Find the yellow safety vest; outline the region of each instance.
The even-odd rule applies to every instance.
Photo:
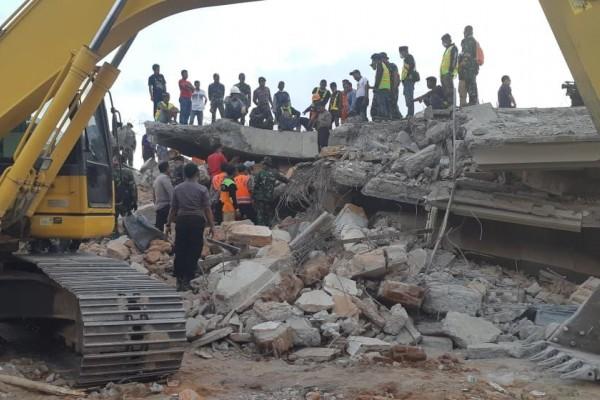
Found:
[[[452,64],[452,51],[455,47],[455,45],[451,45],[445,50],[442,61],[440,71],[440,75],[442,76],[446,75],[450,73],[450,68]],[[457,68],[454,68],[453,75],[454,78],[457,74]]]
[[[386,64],[382,62],[381,65],[383,68],[383,72],[381,80],[378,89],[383,90],[387,89],[388,90],[392,89],[391,88],[391,76],[390,71]]]
[[[409,64],[405,63],[403,64],[403,68],[401,76],[401,80],[403,81],[407,79],[408,78],[409,68]]]
[[[332,94],[330,102],[330,111],[339,111],[339,103],[340,93],[339,91],[334,94]]]

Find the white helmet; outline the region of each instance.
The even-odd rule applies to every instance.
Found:
[[[233,94],[241,94],[240,90],[237,86],[233,86],[235,87],[232,87],[230,93]]]

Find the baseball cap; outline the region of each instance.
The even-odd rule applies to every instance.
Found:
[[[353,75],[358,73],[359,75],[360,73],[361,72],[357,69],[353,70],[353,71],[349,73],[349,75]]]

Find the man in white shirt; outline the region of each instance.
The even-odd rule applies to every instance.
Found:
[[[357,82],[355,105],[351,115],[359,115],[365,121],[367,121],[367,108],[369,104],[369,94],[368,90],[369,86],[368,80],[362,76],[360,70],[353,70],[350,74]]]
[[[203,111],[208,100],[207,99],[206,94],[204,90],[200,89],[200,82],[195,80],[194,85],[194,90],[191,97],[192,105],[191,110],[192,108],[189,124],[192,125],[194,124],[194,119],[197,118],[199,127],[203,125]]]

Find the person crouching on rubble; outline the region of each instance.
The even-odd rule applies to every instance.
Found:
[[[177,279],[177,291],[184,291],[190,290],[190,282],[195,276],[204,241],[204,231],[207,223],[209,227],[209,236],[214,235],[214,219],[210,207],[208,190],[198,182],[200,173],[197,165],[193,163],[187,163],[184,168],[185,181],[177,186],[174,190],[172,199],[167,230],[168,235],[171,229],[171,224],[175,222],[175,249],[174,272]]]
[[[263,169],[257,173],[254,179],[254,187],[252,195],[257,216],[256,217],[257,225],[270,226],[274,217],[274,213],[275,207],[274,203],[275,197],[274,191],[278,181],[285,183],[290,182],[287,178],[275,170],[273,162],[270,157],[265,157],[262,162]]]
[[[158,104],[157,109],[155,116],[155,121],[163,123],[177,123],[177,116],[180,110],[170,102],[170,93],[163,93],[163,100]]]

